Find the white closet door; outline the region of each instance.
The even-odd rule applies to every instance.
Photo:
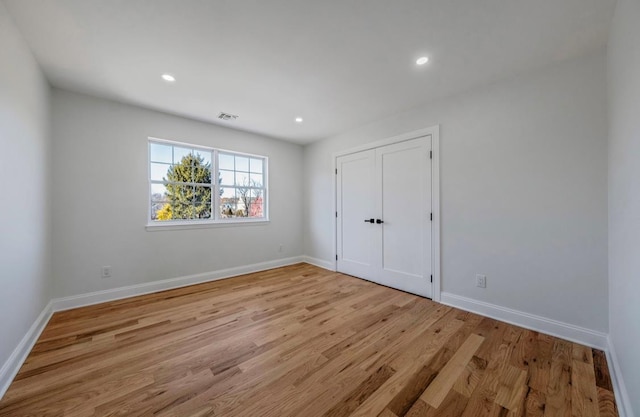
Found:
[[[428,297],[432,297],[431,222],[431,161],[429,157],[432,137],[427,136],[391,145],[343,156],[337,158],[338,175],[337,180],[337,247],[338,251],[337,270],[342,272],[405,291]]]
[[[378,248],[380,262],[377,282],[392,287],[428,297],[432,296],[431,274],[432,269],[431,253],[431,174],[429,154],[430,146],[430,136],[379,148],[376,151],[376,173],[378,177],[378,211],[381,221]]]
[[[373,245],[377,242],[378,225],[369,221],[376,217],[376,196],[374,171],[375,167],[375,150],[370,150],[337,158],[337,169],[340,174],[337,178],[338,239],[337,244],[338,258],[337,263],[338,271],[351,275],[368,279],[375,280],[379,269],[379,261]]]

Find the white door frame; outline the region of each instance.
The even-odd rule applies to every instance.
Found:
[[[440,302],[441,286],[440,251],[440,174],[440,148],[439,137],[440,125],[430,127],[410,132],[396,136],[365,144],[360,146],[337,152],[332,154],[332,172],[337,173],[337,158],[346,155],[379,147],[409,140],[424,136],[431,135],[432,156],[431,171],[432,177],[432,211],[433,215],[432,230],[431,254],[433,274],[432,295],[433,301]],[[334,221],[333,234],[333,253],[337,255],[337,238],[338,234],[337,230],[338,224],[336,216],[333,216]],[[333,189],[333,206],[336,213],[338,209],[337,204],[337,175],[334,174]],[[337,271],[337,260],[333,259],[333,270]]]

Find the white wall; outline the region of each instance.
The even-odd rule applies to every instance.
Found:
[[[640,3],[636,0],[618,0],[608,47],[609,127],[609,282],[610,307],[609,320],[610,334],[626,388],[636,415],[640,415],[640,350],[640,137],[640,24]]]
[[[305,250],[309,256],[332,263],[333,191],[332,152],[441,123],[441,222],[443,291],[600,331],[607,332],[607,204],[605,55],[599,53],[537,72],[517,77],[397,115],[305,147]],[[487,289],[475,288],[475,273],[487,274]]]
[[[0,369],[50,299],[51,277],[50,265],[51,245],[51,208],[49,196],[50,161],[49,116],[49,87],[24,41],[9,17],[4,5],[0,3],[0,176],[3,180],[0,207]]]
[[[119,103],[54,89],[52,102],[54,151],[53,174],[55,181],[53,193],[55,296],[65,296],[183,276],[301,255],[302,251],[302,146]],[[147,140],[149,136],[269,156],[270,169],[270,223],[265,225],[249,225],[188,230],[149,231],[145,229],[148,213]],[[113,278],[101,279],[100,269],[104,264],[112,266]],[[278,252],[280,243],[285,246],[283,252]]]

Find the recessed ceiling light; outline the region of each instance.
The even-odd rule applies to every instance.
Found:
[[[175,82],[176,80],[176,79],[173,75],[166,73],[161,75],[162,79],[168,82]]]
[[[296,117],[295,120],[296,123],[301,123],[303,122],[303,118],[301,117]]]
[[[416,60],[416,64],[418,65],[422,65],[426,64],[429,60],[429,58],[425,56],[426,57],[421,57]]]

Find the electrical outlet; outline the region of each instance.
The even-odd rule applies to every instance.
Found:
[[[482,288],[486,288],[486,276],[484,275],[477,274],[476,277],[476,286]]]
[[[279,246],[278,252],[282,253],[283,251],[283,246],[281,243]]]
[[[112,267],[110,266],[103,266],[102,269],[102,278],[108,278],[112,276]]]

